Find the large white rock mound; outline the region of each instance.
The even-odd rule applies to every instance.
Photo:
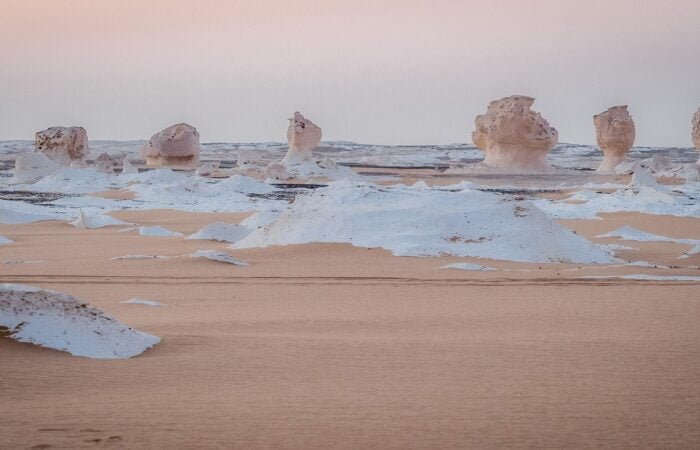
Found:
[[[538,113],[530,109],[536,99],[524,96],[512,96],[491,102],[485,114],[477,116],[475,120],[476,128],[472,135],[473,143],[485,153],[484,165],[515,172],[547,172],[553,170],[547,161],[547,153],[558,143],[558,132]]]
[[[199,134],[195,127],[185,123],[180,123],[167,128],[152,136],[148,143],[141,150],[141,154],[145,159],[148,166],[157,167],[166,167],[180,169],[196,169],[199,163],[199,157],[201,149]]]
[[[61,167],[50,159],[43,153],[26,153],[18,156],[15,161],[15,166],[11,183],[16,184],[27,184],[34,183],[43,178],[59,171]]]
[[[313,156],[312,151],[320,144],[322,137],[322,130],[310,120],[305,118],[300,112],[295,112],[292,118],[289,119],[290,123],[287,132],[289,148],[287,155],[283,158],[282,163],[287,166],[313,161]]]
[[[2,284],[0,288],[0,326],[9,330],[9,336],[17,341],[30,343],[67,352],[73,355],[99,359],[122,359],[136,356],[160,342],[160,338],[132,329],[104,313],[69,295],[29,286]]]
[[[597,171],[603,173],[614,173],[616,166],[625,161],[627,154],[634,144],[636,131],[634,122],[628,110],[628,105],[610,107],[608,110],[593,117],[596,133],[597,142],[604,155],[604,159]]]
[[[56,163],[66,166],[70,166],[77,161],[83,161],[89,153],[88,139],[86,130],[81,127],[52,127],[35,133],[35,150],[44,154]]]
[[[290,206],[276,218],[265,219],[249,235],[234,244],[232,248],[248,248],[320,242],[329,243],[348,243],[358,247],[383,248],[398,256],[466,256],[528,262],[608,263],[614,260],[609,252],[551,220],[539,209],[529,202],[512,202],[497,195],[470,189],[430,188],[417,185],[412,187],[389,187],[340,181],[306,195],[298,196]],[[250,218],[253,223],[259,214]]]

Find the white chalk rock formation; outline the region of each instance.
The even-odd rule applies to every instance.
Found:
[[[8,328],[10,337],[16,340],[67,352],[73,355],[101,359],[122,359],[136,356],[160,342],[160,338],[132,329],[104,313],[71,296],[30,286],[0,284],[0,327]]]
[[[116,161],[112,157],[106,153],[101,153],[98,157],[95,162],[95,169],[101,173],[110,174],[114,174],[114,169],[116,165]]]
[[[635,125],[626,105],[610,107],[608,110],[593,117],[596,133],[597,142],[604,155],[604,159],[597,171],[601,173],[615,173],[615,167],[625,161],[627,154],[634,144],[635,138]]]
[[[265,175],[268,179],[277,180],[288,180],[294,177],[288,172],[287,168],[284,164],[277,162],[271,162],[265,169]]]
[[[159,167],[167,167],[179,169],[196,169],[199,163],[199,155],[201,150],[198,131],[193,127],[185,123],[180,123],[167,128],[152,136],[148,143],[141,150],[141,154],[145,159],[148,166]]]
[[[320,144],[322,137],[322,129],[306,118],[299,112],[295,112],[293,117],[289,119],[290,123],[287,132],[289,151],[281,163],[287,166],[301,164],[309,161],[313,162],[313,158],[312,151]]]
[[[42,153],[26,153],[18,156],[15,161],[15,166],[12,180],[10,181],[14,184],[24,184],[33,183],[60,170],[62,168]]]
[[[553,170],[547,161],[547,153],[558,143],[558,132],[538,113],[530,109],[536,99],[524,96],[512,96],[491,102],[485,114],[477,116],[475,120],[476,128],[472,136],[474,144],[485,153],[484,164],[491,167],[517,172],[544,172]]]
[[[198,176],[207,177],[212,175],[216,173],[220,166],[220,162],[216,161],[210,161],[212,162],[207,162],[203,164],[197,169],[196,173]]]
[[[44,154],[53,161],[64,166],[71,166],[74,161],[83,161],[89,152],[88,139],[86,130],[81,127],[52,127],[47,129],[40,131],[35,134],[35,143],[36,151]]]

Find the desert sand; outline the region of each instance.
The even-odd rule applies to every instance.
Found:
[[[336,244],[316,244],[235,250],[220,242],[185,240],[181,237],[146,237],[114,227],[92,230],[79,229],[62,222],[52,221],[21,225],[0,225],[0,234],[16,242],[0,249],[2,282],[36,285],[74,295],[134,327],[161,337],[162,343],[133,359],[113,361],[93,360],[0,338],[3,365],[0,392],[6,411],[0,429],[0,447],[123,447],[352,448],[655,447],[692,448],[700,445],[700,299],[697,282],[580,278],[604,274],[700,275],[698,256],[677,260],[688,247],[677,243],[635,242],[624,258],[676,266],[672,269],[519,263],[468,258],[412,258],[391,256],[387,251]],[[618,212],[601,215],[604,220],[569,220],[560,222],[598,243],[619,242],[613,238],[594,238],[627,224],[651,233],[700,239],[699,219]],[[112,217],[189,234],[214,221],[238,223],[250,214],[190,213],[162,210],[114,212]],[[183,256],[200,249],[222,250],[251,264],[244,267]],[[446,263],[475,262],[502,270],[482,272],[441,269]],[[119,303],[135,297],[163,303],[165,308]],[[166,259],[111,260],[129,254],[172,256]]]

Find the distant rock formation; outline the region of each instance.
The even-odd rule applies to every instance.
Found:
[[[634,144],[635,138],[635,125],[626,105],[610,107],[608,110],[593,117],[596,133],[597,142],[604,155],[604,159],[597,171],[603,173],[614,173],[616,166],[625,161],[627,154]]]
[[[64,166],[70,166],[76,161],[83,161],[89,152],[88,139],[86,130],[81,127],[52,127],[47,129],[40,131],[35,134],[35,141],[36,151],[44,154],[53,161]]]
[[[180,123],[167,128],[151,137],[149,141],[141,150],[141,154],[146,159],[147,166],[158,167],[167,167],[179,169],[196,169],[199,163],[200,145],[199,134],[195,128],[188,124],[184,123]]]
[[[289,148],[287,155],[283,158],[282,163],[286,166],[299,164],[313,160],[312,151],[320,144],[322,137],[322,129],[306,118],[299,112],[295,112],[293,118],[289,118],[290,122],[287,133]]]
[[[518,172],[545,172],[553,170],[547,161],[547,154],[558,141],[558,132],[538,113],[530,109],[536,99],[524,96],[512,96],[491,102],[485,114],[477,116],[475,120],[476,128],[472,136],[474,144],[486,154],[483,163],[491,167]]]
[[[699,107],[694,116],[693,121],[692,137],[693,143],[696,149],[700,152],[700,109]]]
[[[107,153],[103,153],[98,156],[95,163],[95,167],[99,172],[107,174],[113,174],[115,167],[117,164],[115,160]]]
[[[14,184],[22,184],[33,183],[60,170],[61,167],[50,159],[43,153],[26,153],[18,156],[15,161],[15,166],[12,180],[10,181]]]

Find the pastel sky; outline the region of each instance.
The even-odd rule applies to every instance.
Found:
[[[562,142],[595,143],[592,115],[616,104],[629,104],[637,125],[637,145],[690,146],[690,121],[700,102],[700,0],[133,0],[0,0],[0,139],[33,139],[34,131],[54,125],[84,125],[91,139],[145,139],[168,125],[184,121],[198,127],[203,141],[283,141],[289,115],[297,109],[323,127],[325,138],[391,144],[469,142],[475,116],[483,112],[490,100],[513,94],[536,96],[535,108],[559,130]]]

